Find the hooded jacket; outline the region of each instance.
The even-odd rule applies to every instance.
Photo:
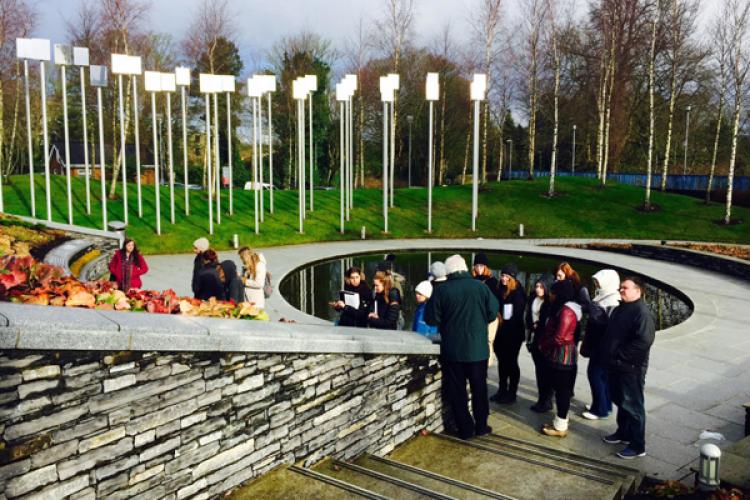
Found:
[[[220,263],[223,270],[225,278],[224,287],[225,285],[225,293],[227,300],[231,300],[238,304],[244,301],[244,292],[242,283],[237,271],[237,267],[234,261],[230,260],[225,260]]]
[[[650,349],[655,339],[655,325],[653,316],[643,300],[639,299],[632,302],[623,302],[612,311],[602,342],[601,348],[609,369],[615,371],[638,372],[645,373],[647,369]]]
[[[611,269],[605,269],[597,272],[593,277],[599,285],[593,298],[588,304],[589,318],[586,325],[586,330],[581,347],[581,355],[588,357],[595,362],[600,362],[605,357],[601,350],[601,341],[605,333],[611,312],[620,304],[619,286],[620,280],[617,272]]]
[[[476,280],[466,271],[458,271],[448,275],[446,283],[434,290],[425,310],[425,322],[430,325],[437,326],[441,336],[441,358],[449,362],[475,362],[489,359],[488,324],[495,320],[499,306],[497,300],[488,287]]]

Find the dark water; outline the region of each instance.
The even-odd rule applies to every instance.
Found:
[[[337,320],[337,313],[328,303],[338,299],[338,292],[343,288],[344,270],[354,265],[362,268],[367,282],[372,286],[371,278],[375,273],[378,263],[383,261],[384,255],[379,253],[358,255],[316,263],[293,271],[279,284],[279,291],[289,303],[299,310],[325,320],[333,321]],[[405,277],[403,285],[403,312],[405,319],[406,329],[410,329],[415,305],[414,289],[420,281],[426,279],[430,263],[443,260],[458,252],[453,251],[409,252],[396,253],[394,270]],[[641,276],[647,283],[646,300],[657,321],[657,329],[663,329],[677,324],[688,318],[692,312],[692,307],[680,293]],[[488,255],[490,266],[497,278],[497,270],[506,263],[515,263],[519,270],[518,278],[528,293],[536,279],[546,275],[550,280],[555,267],[562,261],[559,257],[530,254],[521,254],[483,251]],[[565,259],[573,266],[593,295],[594,288],[591,276],[606,266],[572,259]],[[471,251],[461,251],[469,267],[475,255]],[[621,277],[638,273],[615,267]]]

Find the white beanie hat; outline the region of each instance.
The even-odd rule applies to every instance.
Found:
[[[457,254],[451,256],[446,259],[445,264],[446,271],[448,275],[461,271],[468,271],[467,265],[463,257]]]
[[[445,281],[447,272],[444,263],[440,261],[436,261],[431,264],[429,272],[430,276],[429,280],[441,281]]]
[[[429,299],[431,296],[433,288],[429,281],[426,280],[419,283],[415,289],[415,292],[420,294]]]
[[[209,242],[207,238],[203,237],[196,239],[193,243],[193,247],[197,249],[198,251],[203,252],[207,251],[209,248]]]

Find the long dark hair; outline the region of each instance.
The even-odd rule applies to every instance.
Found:
[[[125,238],[122,245],[121,250],[122,257],[125,259],[127,255],[126,247],[128,243],[133,242],[134,246],[132,253],[133,261],[137,263],[140,259],[140,254],[137,245],[133,239],[129,238]]]

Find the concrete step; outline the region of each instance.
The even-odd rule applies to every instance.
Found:
[[[367,496],[358,494],[333,483],[322,480],[312,472],[300,473],[296,467],[280,467],[233,491],[226,497],[233,500],[268,499],[311,498],[323,500],[337,500],[343,497],[354,497],[367,498]]]
[[[447,499],[453,497],[442,496],[438,493],[407,481],[360,466],[354,463],[346,463],[331,459],[326,459],[312,467],[312,471],[332,478],[340,482],[352,485],[385,498],[416,500],[435,498]]]
[[[398,448],[391,454],[390,459],[456,479],[507,496],[517,498],[567,498],[614,499],[621,497],[622,483],[619,479],[600,473],[582,472],[580,467],[549,458],[542,460],[538,455],[515,451],[498,452],[497,447],[484,445],[478,440],[464,441],[440,435],[430,435],[416,438]]]

